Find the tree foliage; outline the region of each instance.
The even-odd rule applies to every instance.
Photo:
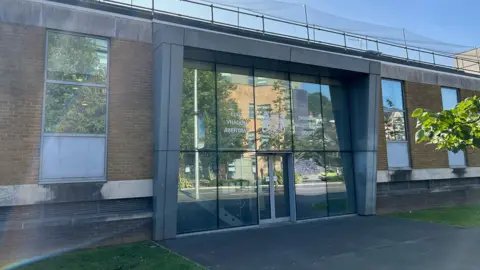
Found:
[[[480,148],[480,99],[475,96],[466,99],[458,104],[453,108],[448,110],[444,110],[440,112],[432,112],[419,108],[412,113],[412,117],[417,118],[417,124],[416,126],[418,130],[415,135],[415,139],[417,143],[424,142],[437,145],[437,149],[446,149],[456,153],[461,150],[465,150],[469,147],[476,148]]]

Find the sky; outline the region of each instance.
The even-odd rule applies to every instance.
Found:
[[[367,22],[400,28],[404,28],[419,34],[439,40],[451,43],[473,47],[480,46],[480,33],[476,19],[478,16],[480,8],[480,1],[476,0],[304,0],[307,5],[311,5],[322,11],[344,17]]]
[[[480,37],[475,20],[480,9],[480,1],[476,0],[274,0],[292,3],[304,4],[317,10],[353,20],[398,28],[400,32],[404,28],[408,31],[444,42],[466,46],[456,51],[462,51],[468,48],[480,46]],[[209,18],[210,14],[208,7],[201,7],[176,0],[154,0],[156,8],[160,7],[169,11],[182,12],[191,15],[197,15],[201,17]],[[219,2],[242,3],[248,6],[260,6],[272,0],[210,0]],[[235,15],[224,12],[216,12],[216,18],[231,23],[236,23]],[[280,11],[289,15],[295,13],[303,20],[302,6],[292,9],[285,8]],[[117,1],[132,2],[138,5],[151,5],[152,0],[115,0]],[[261,22],[248,19],[252,27],[259,27]],[[322,20],[322,18],[308,18],[311,21],[316,20]],[[275,28],[280,29],[284,26],[275,26]],[[245,24],[247,19],[242,19]],[[312,17],[316,15],[308,15]]]

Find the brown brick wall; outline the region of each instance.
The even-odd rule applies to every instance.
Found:
[[[120,40],[112,40],[110,54],[110,77],[108,139],[108,180],[152,179],[153,138],[152,121],[153,112],[152,67],[152,49],[151,44]]]
[[[38,175],[42,110],[44,82],[45,29],[36,27],[29,27],[10,24],[0,23],[0,185],[23,184],[37,183]]]
[[[469,148],[466,152],[467,152],[467,166],[472,167],[480,167],[480,151]],[[469,97],[475,96],[480,96],[480,92],[469,90],[462,89],[461,91],[460,89],[460,100],[463,100]]]
[[[377,183],[377,214],[381,214],[434,208],[461,205],[470,205],[480,203],[480,189],[478,188],[480,180],[479,178],[457,178],[453,179],[444,179],[416,181],[404,181],[384,183]]]
[[[380,91],[379,100],[379,121],[378,132],[379,130],[378,138],[378,142],[377,163],[377,170],[387,170],[388,168],[387,154],[386,143],[385,131],[384,120],[382,91]]]
[[[408,81],[404,83],[405,93],[405,102],[407,111],[409,142],[411,157],[412,169],[427,168],[449,168],[448,155],[446,150],[436,150],[434,145],[428,145],[424,143],[415,144],[416,120],[411,117],[411,113],[417,108],[421,108],[437,112],[443,109],[442,105],[441,86],[416,83]]]

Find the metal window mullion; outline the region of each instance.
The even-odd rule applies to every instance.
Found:
[[[219,186],[219,179],[220,155],[219,146],[220,142],[219,137],[219,115],[218,92],[218,80],[217,63],[214,63],[213,67],[214,77],[213,75],[214,83],[214,92],[215,98],[214,96],[215,104],[215,141],[216,141],[215,146],[214,155],[215,153],[216,171],[216,214],[217,224],[216,228],[219,229],[220,227],[220,209]]]
[[[82,86],[89,87],[106,88],[108,87],[107,84],[99,84],[91,83],[75,82],[58,80],[54,80],[46,79],[46,83],[56,84],[69,85]],[[107,73],[108,73],[108,69],[107,68]],[[108,78],[108,74],[107,75]]]
[[[45,113],[46,103],[47,85],[47,81],[48,59],[48,51],[49,37],[49,33],[48,31],[46,32],[44,58],[45,56],[44,65],[44,85],[42,101],[42,111],[40,139],[40,156],[38,172],[38,182],[41,183],[43,179],[43,169],[42,171],[43,163],[43,153],[44,145],[43,145],[45,133],[44,134],[45,126]]]
[[[101,137],[106,137],[106,134],[97,134],[79,133],[44,133],[44,137],[92,137],[92,138],[96,137],[100,138]]]

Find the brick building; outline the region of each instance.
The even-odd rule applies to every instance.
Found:
[[[151,239],[160,240],[184,234],[351,214],[364,215],[476,202],[480,197],[480,156],[475,150],[454,154],[414,142],[415,122],[410,116],[417,107],[436,111],[451,108],[460,100],[476,94],[480,89],[480,79],[473,73],[365,52],[306,42],[139,9],[92,1],[3,0],[0,6],[0,255],[17,256],[65,247],[111,244]]]

